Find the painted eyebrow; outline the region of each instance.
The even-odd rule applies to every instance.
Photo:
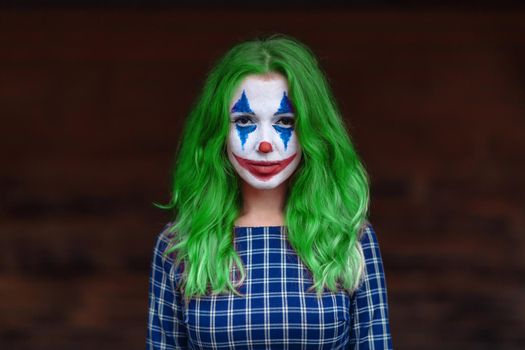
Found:
[[[278,109],[274,114],[274,115],[287,114],[293,114],[294,112],[293,108],[289,99],[285,91],[284,90],[283,95],[283,96],[280,102],[280,105]]]
[[[239,98],[233,106],[231,110],[231,113],[243,113],[255,115],[255,114],[251,108],[247,97],[246,96],[245,91],[244,89],[240,98]]]

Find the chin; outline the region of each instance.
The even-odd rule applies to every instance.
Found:
[[[267,180],[263,180],[258,178],[249,172],[245,170],[239,173],[239,174],[244,181],[250,186],[257,189],[264,190],[268,190],[276,188],[283,184],[289,178],[291,174],[288,174],[288,172],[278,174],[271,178]]]
[[[253,181],[247,181],[245,180],[249,185],[257,189],[263,190],[267,190],[276,188],[284,182],[284,181],[275,182],[275,181],[264,182],[259,180],[257,182]]]

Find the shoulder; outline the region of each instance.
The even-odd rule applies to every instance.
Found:
[[[363,249],[367,249],[376,248],[378,247],[378,241],[376,233],[371,223],[367,221],[366,221],[363,226],[359,234],[359,240],[361,244]]]
[[[362,250],[364,263],[365,273],[365,278],[369,280],[374,279],[380,278],[384,278],[384,272],[381,253],[379,244],[375,230],[368,221],[363,227],[360,237],[360,242]]]
[[[173,222],[168,222],[156,236],[155,240],[154,249],[154,256],[161,258],[163,262],[173,262],[174,258],[173,253],[165,254],[165,253],[169,248],[172,241],[175,236],[175,234],[172,229],[173,227]]]
[[[174,286],[177,285],[184,272],[184,261],[178,262],[176,260],[176,253],[174,252],[166,253],[172,246],[176,233],[173,229],[173,223],[169,221],[157,235],[155,240],[152,265],[154,271],[159,271],[166,276],[172,281]]]
[[[379,244],[376,233],[372,225],[367,221],[361,232],[360,239],[360,243],[362,251],[364,264],[365,274],[366,278],[380,277],[383,273],[382,258]]]

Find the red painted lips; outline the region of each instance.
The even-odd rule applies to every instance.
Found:
[[[297,154],[297,152],[290,157],[280,161],[256,161],[245,159],[233,154],[238,163],[244,168],[251,172],[254,176],[263,181],[267,181],[275,175],[281,171],[293,161]]]

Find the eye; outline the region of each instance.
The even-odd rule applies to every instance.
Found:
[[[294,126],[294,118],[290,117],[283,117],[279,119],[278,119],[276,123],[278,125],[286,128],[290,128]]]
[[[242,115],[235,117],[233,121],[236,124],[240,126],[245,126],[253,124],[253,121],[251,117],[247,115]]]

